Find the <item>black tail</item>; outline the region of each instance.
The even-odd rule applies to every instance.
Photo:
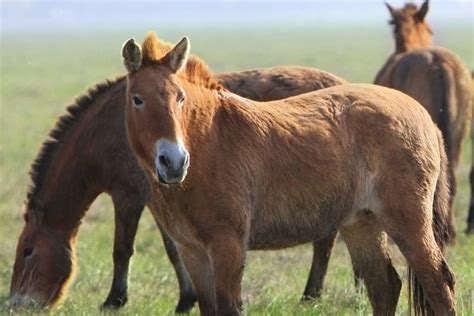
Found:
[[[441,133],[438,133],[438,137],[441,160],[440,172],[436,186],[433,203],[433,221],[432,226],[436,241],[442,252],[448,243],[452,242],[454,238],[454,232],[451,223],[451,219],[450,208],[452,203],[453,197],[450,191],[449,183],[448,162]],[[408,270],[409,286],[409,305],[413,307],[415,315],[433,315],[433,311],[426,300],[424,296],[423,290],[410,266]],[[444,276],[452,292],[454,293],[455,283],[455,277],[443,258],[441,269]]]
[[[451,133],[451,112],[449,104],[453,102],[452,99],[454,98],[455,92],[449,83],[454,82],[452,75],[442,64],[433,77],[436,89],[434,93],[438,93],[435,99],[440,100],[439,108],[440,114],[437,124],[441,131],[444,141],[444,146],[448,160],[448,164],[454,159],[453,154],[453,141]],[[454,243],[456,236],[455,214],[454,213],[453,202],[451,199],[448,206],[449,214],[449,233],[450,237],[448,241],[450,243]],[[450,194],[453,198],[456,194],[457,186],[454,172],[454,168],[448,166],[447,171],[447,179],[449,186]]]

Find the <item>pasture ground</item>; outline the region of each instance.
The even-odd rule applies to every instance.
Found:
[[[0,56],[0,97],[0,314],[7,313],[7,300],[17,238],[23,225],[21,210],[29,179],[27,173],[38,149],[57,117],[74,98],[97,81],[123,72],[120,51],[121,44],[131,35],[141,40],[145,34],[143,29],[123,32],[87,34],[2,34]],[[333,72],[353,82],[371,82],[392,49],[392,39],[388,26],[374,27],[357,27],[358,36],[354,37],[354,27],[323,29],[315,25],[304,28],[260,29],[227,29],[210,31],[203,29],[162,31],[159,35],[170,41],[177,41],[184,33],[190,37],[194,53],[203,58],[214,71],[227,71],[286,64],[313,66]],[[243,283],[244,308],[249,315],[364,315],[372,313],[364,292],[360,293],[354,288],[349,256],[342,242],[338,242],[332,255],[322,299],[314,303],[300,304],[299,299],[305,285],[313,250],[309,245],[278,251],[249,253]],[[99,306],[106,297],[111,283],[112,266],[113,211],[110,198],[103,194],[93,204],[79,232],[77,248],[79,263],[77,278],[70,289],[68,298],[55,312],[59,315],[99,315]],[[129,302],[117,315],[161,315],[172,314],[178,295],[177,282],[164,250],[160,237],[149,212],[145,211],[140,224],[130,278]],[[468,174],[471,160],[471,144],[467,139],[460,171],[460,184],[456,202],[458,230],[458,244],[448,249],[447,259],[457,276],[457,309],[460,315],[474,315],[474,236],[468,238],[463,233],[469,200]],[[474,68],[474,48],[469,25],[452,25],[440,30],[435,29],[436,42],[457,52],[470,67]],[[401,276],[406,277],[404,259],[394,250],[395,262]],[[406,287],[399,301],[398,315],[407,314]]]

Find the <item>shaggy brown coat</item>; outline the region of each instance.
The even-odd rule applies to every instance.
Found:
[[[155,55],[156,36],[149,35],[142,48],[132,40],[126,41],[122,53],[128,71],[126,120],[129,139],[134,153],[155,182],[154,201],[159,207],[157,217],[179,246],[183,259],[195,286],[201,313],[205,315],[236,315],[241,313],[241,284],[246,250],[251,249],[278,249],[324,238],[339,229],[348,246],[354,265],[358,268],[367,286],[375,315],[394,314],[400,289],[400,281],[387,253],[386,233],[396,242],[416,276],[414,287],[424,291],[428,306],[416,299],[414,308],[419,311],[429,310],[440,315],[455,314],[454,277],[442,254],[446,233],[449,192],[446,180],[446,159],[442,137],[426,110],[412,98],[395,90],[369,85],[342,85],[278,101],[264,103],[252,101],[214,87],[207,73],[186,70],[189,41],[185,38],[163,57]],[[161,183],[156,172],[156,143],[162,139],[185,146],[189,154],[190,168],[180,184],[170,185]],[[143,100],[143,107],[133,105],[132,95]]]

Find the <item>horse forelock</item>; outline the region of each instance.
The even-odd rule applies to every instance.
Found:
[[[179,73],[180,77],[194,84],[214,90],[222,90],[223,86],[219,82],[214,76],[208,65],[201,59],[191,54],[187,62],[184,70]],[[142,45],[143,65],[148,65],[159,64],[161,59],[173,48],[173,45],[165,41],[160,40],[155,33],[149,33],[146,37]]]
[[[407,2],[404,7],[397,9],[394,10],[394,15],[392,20],[390,20],[390,24],[394,24],[395,21],[405,21],[412,17],[418,12],[419,8],[416,4],[412,2]]]
[[[418,10],[418,6],[414,3],[413,2],[409,2],[407,3],[406,3],[403,9],[404,11],[412,13],[412,12],[416,12]]]

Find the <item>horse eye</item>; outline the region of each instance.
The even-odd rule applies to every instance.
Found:
[[[180,91],[177,96],[177,101],[180,105],[181,106],[182,106],[186,97],[185,93],[184,91]]]
[[[25,248],[23,252],[25,258],[26,258],[32,255],[33,251],[33,248]]]
[[[144,102],[139,96],[135,95],[131,97],[133,98],[132,99],[134,106],[138,107],[142,107],[144,104]]]

